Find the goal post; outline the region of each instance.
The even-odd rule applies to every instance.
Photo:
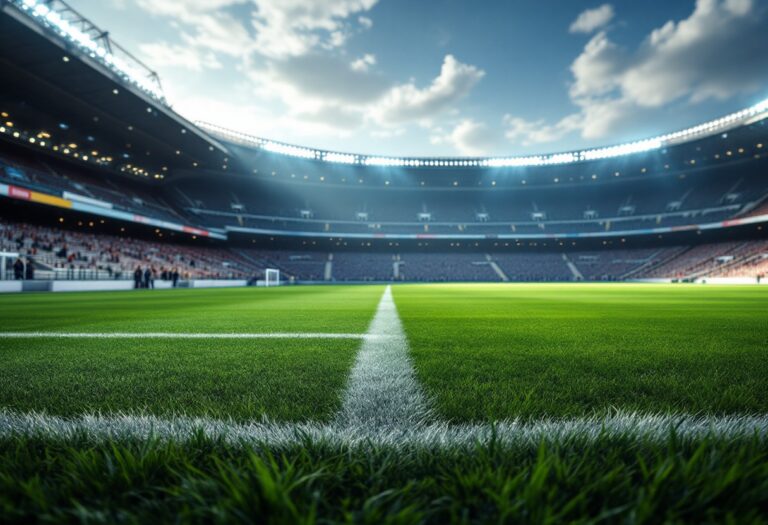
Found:
[[[280,286],[280,271],[277,269],[273,269],[269,268],[265,270],[265,287],[276,286]]]
[[[0,251],[0,280],[8,280],[14,278],[12,272],[14,261],[21,255],[16,252],[10,252]]]

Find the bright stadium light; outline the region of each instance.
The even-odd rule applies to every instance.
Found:
[[[325,152],[322,157],[324,161],[329,162],[348,164],[353,164],[357,162],[356,155],[352,154],[348,154],[331,152]]]
[[[314,158],[333,163],[388,167],[467,167],[500,168],[559,165],[618,157],[657,150],[664,147],[700,137],[722,132],[755,119],[768,116],[768,98],[757,104],[741,111],[693,127],[652,138],[610,146],[576,151],[539,155],[479,158],[471,159],[407,158],[381,156],[367,156],[350,153],[330,152],[277,143],[269,140],[248,135],[203,122],[196,122],[200,126],[225,138],[280,154],[310,158]]]
[[[164,102],[164,96],[159,86],[150,80],[150,71],[142,69],[122,58],[113,54],[101,39],[96,40],[76,26],[63,18],[53,7],[55,3],[49,0],[11,0],[11,2],[29,15],[34,20],[40,24],[51,29],[60,36],[75,44],[92,58],[97,58],[103,64],[119,75],[125,80],[135,85],[156,99]],[[61,2],[62,11],[69,11],[69,7]]]
[[[269,141],[266,141],[262,147],[267,151],[288,156],[311,159],[316,157],[315,150],[307,148]]]

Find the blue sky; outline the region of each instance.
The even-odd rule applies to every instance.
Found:
[[[160,74],[169,101],[183,115],[277,140],[334,150],[397,155],[495,155],[549,152],[624,142],[686,127],[753,104],[768,96],[768,8],[763,0],[623,0],[606,3],[577,0],[154,0],[70,0],[71,4]]]

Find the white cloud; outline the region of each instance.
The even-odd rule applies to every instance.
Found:
[[[357,108],[343,104],[328,103],[319,106],[315,109],[295,114],[295,118],[301,122],[308,122],[339,131],[351,131],[359,128],[364,122],[364,114]]]
[[[154,68],[175,67],[198,71],[205,69],[218,69],[222,68],[220,56],[240,57],[249,53],[252,46],[252,38],[243,22],[226,10],[244,6],[248,0],[133,0],[137,6],[151,15],[170,18],[173,26],[178,32],[179,43],[170,43],[166,41],[148,42],[139,45],[139,50],[150,66]]]
[[[370,70],[376,63],[376,56],[368,53],[351,62],[340,53],[329,52],[343,47],[353,32],[353,24],[362,31],[372,27],[373,21],[364,15],[378,0],[217,0],[132,0],[142,9],[155,16],[168,17],[178,32],[180,43],[152,42],[140,46],[143,55],[153,67],[180,67],[196,71],[222,68],[220,57],[231,57],[238,60],[240,69],[253,84],[253,90],[262,101],[282,101],[284,120],[306,118],[309,128],[348,129],[361,126],[369,105],[380,98],[393,84]],[[187,97],[182,104],[190,111],[192,98]]]
[[[508,117],[508,136],[510,140],[530,143],[555,141],[572,132],[579,132],[583,138],[594,139],[604,138],[628,125],[635,125],[674,102],[683,100],[695,104],[710,99],[722,100],[738,95],[754,92],[768,84],[768,39],[765,35],[766,10],[764,5],[758,7],[753,0],[697,0],[694,10],[685,20],[667,22],[650,33],[636,50],[632,50],[614,43],[603,30],[593,36],[571,66],[573,78],[569,94],[578,111],[554,124]]]
[[[363,29],[369,29],[373,26],[373,22],[371,18],[365,16],[361,16],[359,17],[358,18],[358,22]]]
[[[162,67],[174,67],[186,69],[197,72],[207,69],[220,69],[222,66],[213,52],[201,52],[191,47],[172,44],[165,42],[157,42],[139,45],[139,51],[142,56],[153,68]]]
[[[603,95],[615,89],[620,83],[622,74],[626,68],[626,51],[620,48],[609,40],[605,32],[598,32],[586,45],[583,51],[574,61],[571,66],[574,81],[570,89],[570,94],[572,98]]]
[[[248,0],[135,0],[137,5],[149,13],[177,18],[184,20],[188,20],[202,12],[214,12],[233,5],[242,4]]]
[[[614,7],[610,4],[604,4],[599,7],[583,11],[570,26],[569,31],[572,33],[590,33],[607,25],[614,18]]]
[[[347,19],[353,15],[368,12],[379,0],[313,0],[309,2],[302,0],[253,0],[256,6],[253,22],[255,33],[255,49],[263,55],[275,58],[302,55],[318,47],[329,48],[339,48],[346,41],[346,29]],[[359,15],[358,22],[362,27],[370,27],[370,19]]]
[[[192,89],[183,89],[174,104],[187,114],[199,118],[213,114],[224,125],[238,124],[252,130],[256,118],[275,122],[275,130],[290,130],[293,135],[304,135],[310,130],[337,135],[363,129],[371,136],[382,138],[398,136],[406,132],[406,125],[419,125],[428,129],[438,116],[457,116],[457,103],[469,94],[485,73],[475,66],[459,62],[451,55],[445,55],[438,75],[422,87],[414,81],[392,82],[376,71],[377,57],[371,52],[349,58],[344,48],[349,38],[374,26],[369,13],[379,0],[129,0],[152,15],[168,18],[178,33],[178,41],[146,43],[140,46],[142,54],[153,67],[196,70],[229,68],[233,61],[252,86],[236,96],[243,101],[243,111],[238,113],[231,102],[217,102],[194,96]],[[452,141],[465,150],[478,145],[472,139],[480,133],[480,125],[475,123],[473,128],[458,126]]]
[[[303,55],[319,49],[337,49],[344,45],[351,32],[350,17],[369,11],[379,0],[313,0],[309,2],[302,0],[134,0],[138,6],[150,14],[170,18],[179,24],[186,35],[185,42],[193,48],[241,57],[255,51],[270,58],[279,58]],[[355,20],[359,27],[365,30],[373,25],[371,19],[361,15]],[[237,17],[232,14],[236,9]]]
[[[249,50],[251,38],[246,28],[240,20],[227,13],[225,9],[246,4],[248,0],[135,0],[136,4],[143,10],[152,15],[171,18],[180,24],[184,40],[187,45],[204,52],[211,51],[236,56]]]
[[[580,101],[581,112],[571,116],[577,119],[582,137],[588,139],[599,139],[608,137],[614,132],[628,125],[636,125],[646,119],[645,115],[640,114],[632,103],[622,99],[608,99],[589,99]]]
[[[375,55],[369,53],[353,61],[350,65],[352,69],[356,71],[360,71],[364,72],[369,70],[371,66],[376,65],[376,59]]]
[[[709,98],[725,99],[737,94],[753,92],[763,86],[768,78],[768,39],[765,25],[759,22],[765,18],[764,4],[762,10],[756,8],[751,0],[698,0],[693,15],[677,23],[670,21],[652,33],[632,64],[621,77],[621,91],[624,96],[642,106],[658,107],[680,98],[688,98],[695,103]]]
[[[391,85],[387,80],[375,73],[357,68],[340,57],[324,54],[310,54],[271,62],[265,69],[252,69],[249,74],[251,79],[258,88],[260,95],[266,97],[279,97],[289,106],[296,107],[309,105],[315,107],[324,102],[331,102],[353,106],[370,104],[381,98]]]
[[[485,72],[477,67],[459,62],[451,55],[446,55],[443,62],[439,76],[434,79],[427,88],[418,88],[413,81],[396,87],[388,92],[385,98],[375,111],[378,121],[386,123],[395,123],[430,118],[446,110],[454,107],[455,103],[467,96],[475,85],[483,78]]]
[[[252,48],[252,39],[247,29],[236,17],[222,12],[209,13],[189,19],[191,31],[182,33],[183,40],[186,44],[194,49],[198,49],[202,52],[210,51],[236,57],[249,53]]]
[[[500,142],[498,133],[497,133],[484,123],[476,121],[472,119],[462,119],[446,137],[433,137],[432,144],[439,144],[446,142],[452,145],[461,155],[474,156],[486,155],[496,147]]]
[[[737,95],[756,91],[768,81],[768,40],[765,36],[765,10],[756,8],[751,0],[698,0],[692,15],[678,22],[669,21],[651,33],[634,53],[613,44],[603,32],[595,36],[571,66],[574,77],[571,95],[584,112],[584,136],[589,138],[604,136],[643,110],[663,107],[682,98],[694,103],[710,99],[726,99]]]
[[[298,119],[303,118],[339,129],[356,129],[367,123],[369,132],[381,132],[379,136],[392,135],[386,132],[410,123],[425,125],[428,120],[455,110],[455,103],[466,96],[484,73],[475,67],[458,62],[453,56],[446,56],[439,75],[425,88],[417,88],[413,82],[394,84],[368,68],[375,63],[375,57],[370,54],[349,64],[341,57],[324,54],[312,54],[272,61],[266,68],[250,70],[249,76],[257,87],[256,98],[261,100],[276,99],[282,103],[286,113]]]
[[[510,115],[505,115],[504,122],[506,128],[505,135],[509,141],[525,146],[546,143],[556,141],[573,132],[580,129],[582,124],[580,114],[573,114],[565,117],[556,123],[551,125],[546,123],[542,120],[530,121]]]
[[[279,140],[300,142],[304,140],[311,141],[319,137],[330,140],[347,138],[356,124],[348,122],[334,126],[328,123],[330,115],[321,115],[309,113],[295,114],[281,111],[254,103],[250,104],[218,97],[179,94],[174,97],[175,102],[174,107],[179,113],[192,120],[202,120],[253,135]],[[342,120],[356,117],[341,113],[334,116]]]
[[[751,0],[698,0],[694,11],[688,18],[678,22],[669,21],[651,33],[640,48],[632,53],[612,43],[603,32],[596,35],[572,65],[574,82],[571,93],[575,98],[600,96],[610,92],[615,96],[644,107],[658,107],[682,98],[697,102],[710,98],[724,99],[737,94],[755,91],[768,79],[768,40],[765,36],[765,11],[756,9]]]

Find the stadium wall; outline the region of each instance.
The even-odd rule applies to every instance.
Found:
[[[22,281],[0,281],[0,293],[13,293],[22,291]]]
[[[49,291],[56,292],[87,291],[108,291],[129,290],[134,288],[134,284],[132,280],[67,280],[63,281],[50,281]],[[157,289],[166,289],[171,287],[169,282],[156,282],[155,284]]]
[[[0,293],[36,292],[74,292],[97,291],[125,291],[134,289],[134,284],[132,280],[62,280],[46,281],[35,280],[31,281],[0,281]],[[220,280],[207,279],[201,280],[181,281],[178,286],[185,288],[212,288],[235,287],[244,287],[248,284],[246,280]],[[171,289],[173,285],[169,282],[155,280],[155,290]]]
[[[700,284],[712,284],[735,285],[768,285],[768,280],[761,280],[759,283],[755,277],[701,277],[688,282]],[[647,278],[643,279],[630,279],[625,282],[638,283],[662,283],[660,284],[678,282],[678,279],[666,278]]]
[[[249,283],[245,280],[225,280],[195,280],[189,281],[189,288],[210,288],[233,287],[245,287]]]
[[[768,285],[768,281],[764,279],[759,282],[753,277],[701,277],[703,278],[698,278],[693,282],[704,284],[716,284],[739,285],[753,285],[757,284],[762,285]]]

